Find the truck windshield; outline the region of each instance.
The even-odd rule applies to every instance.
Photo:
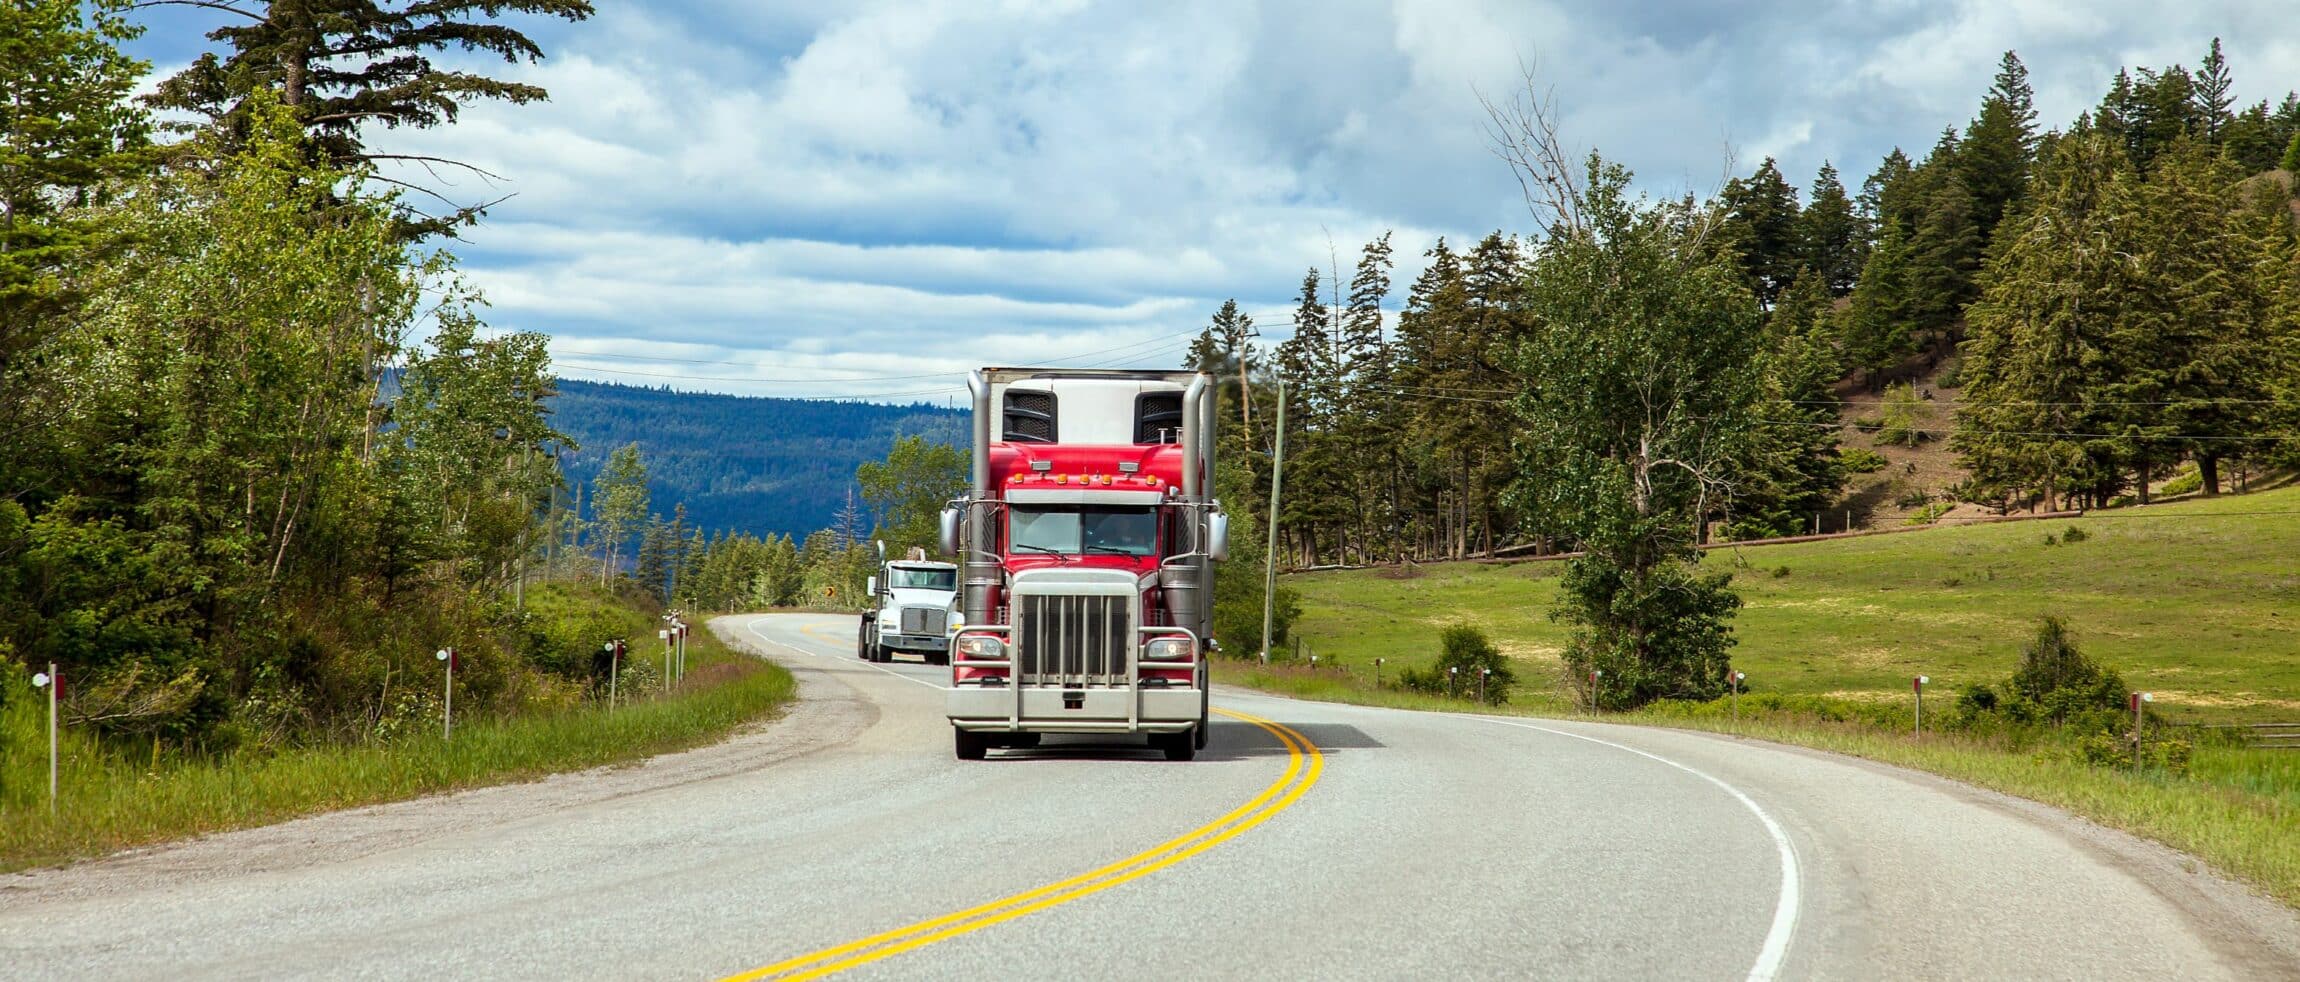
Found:
[[[1011,541],[1015,549],[1063,554],[1090,554],[1144,556],[1155,555],[1157,540],[1157,519],[1153,509],[1140,507],[1074,506],[1017,506],[1010,509]]]
[[[889,588],[952,591],[956,590],[956,571],[949,569],[912,569],[900,567],[893,567],[888,570]]]

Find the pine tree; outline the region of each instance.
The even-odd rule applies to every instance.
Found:
[[[0,134],[0,408],[0,429],[21,433],[7,408],[35,395],[33,384],[13,374],[19,358],[43,337],[65,326],[58,315],[75,304],[72,270],[89,265],[115,238],[95,221],[93,208],[107,185],[142,168],[148,123],[126,100],[146,66],[122,53],[118,47],[141,32],[123,21],[119,2],[84,4],[76,0],[16,0],[0,6]]]
[[[1886,375],[1915,349],[1916,302],[1906,233],[1896,224],[1888,223],[1880,241],[1870,254],[1850,299],[1842,341],[1847,367],[1867,373],[1871,390],[1881,389]]]
[[[1801,265],[1815,274],[1815,282],[1833,296],[1846,296],[1855,287],[1866,252],[1867,237],[1834,167],[1825,161],[1814,181],[1810,205],[1801,213],[1799,234]]]
[[[664,603],[666,595],[666,583],[672,567],[670,552],[675,540],[670,533],[669,525],[658,516],[651,519],[642,532],[632,575],[633,582],[640,595],[658,605]]]
[[[544,88],[435,65],[431,55],[447,51],[498,57],[508,64],[542,59],[543,50],[523,32],[498,21],[506,13],[547,16],[574,23],[594,13],[590,0],[441,0],[395,6],[379,0],[262,0],[256,10],[214,2],[197,4],[245,17],[207,35],[230,49],[223,57],[208,52],[159,85],[149,99],[156,107],[205,117],[225,132],[245,137],[247,96],[257,88],[273,92],[303,125],[314,153],[338,166],[367,161],[402,159],[454,165],[458,162],[374,152],[368,147],[366,123],[379,123],[388,128],[427,128],[454,121],[462,108],[479,99],[524,104],[547,99]],[[475,219],[487,205],[469,203],[437,216],[417,214],[407,227],[410,235],[439,234]]]
[[[2193,78],[2193,87],[2190,97],[2194,115],[2199,124],[2198,133],[2206,142],[2217,146],[2223,141],[2225,128],[2232,118],[2231,112],[2234,102],[2232,78],[2223,52],[2221,39],[2216,37],[2211,40],[2209,51]]]
[[[1186,364],[1193,370],[1213,374],[1224,383],[1224,400],[1235,403],[1239,408],[1241,427],[1245,437],[1245,445],[1252,446],[1252,394],[1251,374],[1260,365],[1252,345],[1259,332],[1251,317],[1239,309],[1236,299],[1226,299],[1213,316],[1210,324],[1193,342]]]
[[[2036,143],[2033,99],[2025,68],[2013,51],[2004,54],[2000,70],[1978,116],[1969,125],[1956,153],[1956,168],[1971,196],[1973,225],[1984,244],[2004,214],[2018,206],[2025,189]]]
[[[2296,134],[2284,152],[2278,166],[2289,175],[2300,175],[2300,134]]]
[[[1904,234],[1913,231],[1913,222],[1909,221],[1899,202],[1899,191],[1913,171],[1910,159],[1900,148],[1894,147],[1881,162],[1878,169],[1864,180],[1862,190],[1856,199],[1857,211],[1874,238],[1882,238],[1888,224],[1898,224]]]
[[[1729,182],[1722,194],[1723,205],[1729,210],[1725,227],[1747,273],[1752,289],[1760,302],[1770,307],[1803,264],[1803,243],[1799,234],[1799,208],[1796,189],[1787,184],[1773,159],[1768,156],[1749,179]]]
[[[1745,448],[1735,457],[1734,493],[1724,515],[1730,520],[1725,534],[1734,538],[1756,538],[1795,534],[1806,529],[1808,519],[1834,502],[1843,484],[1843,470],[1838,458],[1837,401],[1831,388],[1840,376],[1840,357],[1830,333],[1830,296],[1817,274],[1798,277],[1767,316],[1760,366],[1763,377],[1763,399],[1754,412],[1760,422],[1747,433]]]

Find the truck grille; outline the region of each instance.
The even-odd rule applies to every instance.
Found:
[[[1026,595],[1017,597],[1016,656],[1022,684],[1123,684],[1128,670],[1128,645],[1132,629],[1127,596]]]
[[[901,610],[900,623],[901,633],[907,635],[939,635],[945,632],[948,611],[944,608],[922,607],[906,607]]]

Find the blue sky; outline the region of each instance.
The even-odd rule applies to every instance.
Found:
[[[1707,193],[1771,155],[1800,189],[1831,159],[1854,189],[1895,144],[1917,153],[1974,113],[2005,49],[2017,50],[2031,72],[2042,122],[2060,126],[2096,101],[2119,66],[2193,64],[2222,36],[2243,104],[2300,88],[2300,25],[2283,2],[1771,2],[1444,0],[1165,3],[845,2],[621,4],[606,0],[590,22],[523,21],[549,54],[538,64],[476,67],[546,86],[548,105],[471,107],[452,128],[372,133],[373,147],[465,159],[505,178],[442,189],[459,198],[515,195],[452,247],[490,302],[494,327],[548,332],[563,376],[748,394],[941,400],[961,390],[958,373],[978,364],[1172,365],[1221,300],[1235,296],[1277,339],[1306,267],[1350,266],[1360,245],[1389,228],[1400,256],[1397,304],[1430,244],[1532,227],[1511,175],[1488,151],[1478,95],[1512,96],[1526,65],[1556,102],[1568,142],[1629,165],[1654,194]],[[200,35],[229,16],[190,8],[153,8],[135,52],[166,74],[207,48]]]

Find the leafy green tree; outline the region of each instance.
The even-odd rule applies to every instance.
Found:
[[[932,551],[938,548],[940,511],[949,500],[964,492],[970,479],[969,452],[915,435],[897,439],[885,462],[865,462],[857,468],[856,477],[864,498],[878,517],[876,537],[885,541],[891,555],[901,555],[914,546]]]
[[[601,581],[604,585],[619,572],[623,546],[640,528],[649,513],[649,493],[646,468],[637,443],[633,442],[616,449],[595,481],[592,498],[595,524],[598,529],[597,546],[601,552]]]
[[[369,148],[367,124],[379,123],[388,128],[429,128],[454,121],[462,108],[479,99],[524,104],[547,99],[544,88],[438,65],[431,59],[443,51],[492,56],[511,64],[542,59],[543,50],[523,32],[499,21],[507,13],[581,21],[594,13],[589,0],[429,0],[417,3],[391,3],[384,0],[217,0],[193,5],[230,14],[233,19],[207,36],[229,48],[224,54],[206,53],[158,86],[149,101],[158,108],[202,116],[226,134],[243,138],[249,131],[248,96],[257,89],[273,93],[302,126],[316,155],[336,165],[392,160],[467,166],[417,155],[378,153]],[[454,205],[432,190],[417,191],[450,207],[444,214],[428,215],[410,206],[409,235],[439,234],[476,219],[487,204]]]
[[[1608,707],[1639,705],[1663,697],[1705,698],[1718,693],[1732,638],[1727,621],[1738,604],[1726,574],[1700,574],[1692,564],[1698,524],[1727,492],[1723,482],[1751,424],[1750,412],[1762,393],[1758,366],[1761,320],[1743,270],[1704,241],[1715,220],[1711,212],[1690,204],[1657,205],[1629,197],[1629,172],[1592,156],[1578,185],[1577,223],[1560,223],[1532,260],[1525,291],[1537,329],[1521,350],[1520,375],[1540,381],[1515,403],[1522,420],[1522,466],[1513,497],[1537,525],[1576,542],[1585,553],[1567,567],[1557,614],[1577,626],[1565,658],[1578,677],[1605,672],[1593,702]]]
[[[2293,175],[2300,175],[2300,134],[2296,134],[2285,149],[2278,166],[2288,174]]]

